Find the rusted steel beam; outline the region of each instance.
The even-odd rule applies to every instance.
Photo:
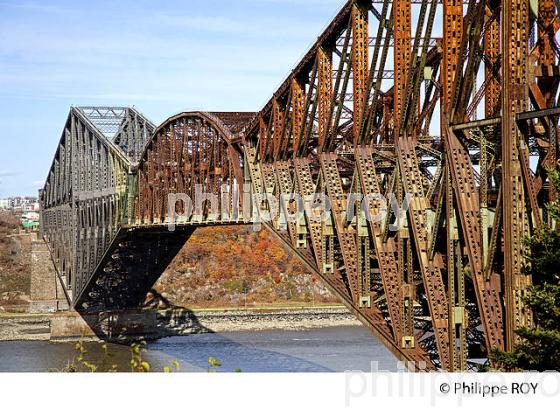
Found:
[[[525,202],[525,193],[521,169],[519,147],[522,136],[515,120],[515,114],[526,111],[528,94],[527,85],[528,29],[527,25],[529,9],[528,0],[502,0],[502,53],[503,57],[502,100],[502,183],[504,230],[504,270],[506,333],[505,344],[507,349],[511,350],[518,339],[514,331],[521,327],[530,325],[532,321],[530,310],[526,308],[523,299],[524,291],[530,283],[530,278],[522,273],[524,252],[523,238],[529,234],[525,220],[527,213]]]
[[[323,48],[319,48],[317,54],[318,78],[318,146],[320,150],[324,146],[330,126],[329,121],[331,117],[332,97],[333,93],[332,74],[332,53],[327,53]]]
[[[258,130],[259,144],[259,157],[261,160],[265,159],[267,153],[267,149],[269,142],[268,126],[262,116],[259,116],[258,121],[259,126]]]
[[[443,369],[451,370],[450,343],[448,331],[449,321],[449,313],[446,293],[441,273],[442,263],[441,258],[430,259],[428,253],[428,238],[430,227],[427,214],[431,207],[428,200],[425,196],[421,181],[422,179],[418,166],[418,161],[412,140],[403,138],[398,143],[398,159],[401,172],[402,184],[407,194],[412,195],[409,210],[409,215],[418,261],[422,274],[423,281],[434,331],[440,363]]]
[[[369,223],[373,234],[374,246],[381,274],[391,320],[392,330],[395,342],[405,349],[408,342],[414,344],[413,335],[405,333],[403,324],[404,308],[405,301],[402,296],[405,291],[403,287],[403,279],[399,273],[396,260],[396,246],[392,240],[387,243],[383,242],[383,231],[381,225],[382,205],[378,199],[381,194],[376,172],[375,164],[372,158],[372,148],[359,147],[356,151],[356,161],[361,180],[363,195],[372,198],[368,201]],[[406,302],[412,305],[413,299],[407,294]],[[404,335],[410,338],[403,339]]]
[[[272,158],[277,159],[279,155],[281,146],[284,127],[284,113],[282,109],[281,104],[276,100],[274,100],[273,105],[273,135]]]
[[[342,186],[342,182],[337,163],[337,155],[332,153],[324,153],[319,156],[320,164],[328,195],[332,204],[332,208],[338,242],[342,253],[344,265],[344,271],[349,284],[353,302],[358,302],[358,294],[357,263],[358,255],[357,247],[354,235],[349,230],[346,222],[347,210],[347,203],[348,199]]]
[[[411,48],[410,42],[411,38],[411,8],[410,1],[406,0],[393,0],[394,38],[394,83],[394,108],[393,117],[395,122],[394,127],[397,131],[400,127],[399,120],[402,114],[406,89],[406,83],[410,66]]]
[[[452,97],[452,89],[458,69],[460,48],[463,35],[463,0],[443,0],[443,42],[442,77],[443,100],[445,105],[449,105]]]
[[[485,99],[485,117],[490,118],[496,116],[500,108],[500,66],[501,62],[500,53],[500,8],[494,7],[490,2],[485,11],[485,19],[486,29],[484,35],[485,77],[485,81],[488,85],[484,95]]]
[[[292,149],[294,153],[298,150],[300,143],[300,136],[302,133],[304,122],[304,87],[298,79],[293,79],[292,82],[291,97],[292,119]]]
[[[365,109],[369,76],[368,71],[369,60],[368,47],[368,9],[359,3],[355,3],[352,9],[352,40],[353,95],[353,120],[354,142],[358,142],[361,125]]]
[[[554,0],[538,0],[538,16],[537,18],[538,34],[537,46],[538,50],[538,64],[542,66],[550,66],[554,64],[555,60],[555,47],[557,47],[555,38],[556,30],[554,26],[554,22],[556,15],[555,11],[556,7]]]
[[[455,135],[448,127],[448,107],[455,92],[454,88],[457,72],[462,69],[462,64],[459,60],[459,54],[462,38],[462,4],[456,0],[445,0],[444,5],[444,47],[442,61],[444,108],[442,119],[442,129],[447,157],[446,195],[447,217],[447,252],[450,307],[450,311],[453,322],[450,327],[450,336],[460,338],[460,348],[458,352],[453,346],[451,352],[454,364],[458,370],[464,370],[466,364],[464,359],[465,339],[464,330],[465,326],[464,273],[461,263],[462,252],[459,243],[459,227],[466,245],[470,269],[474,286],[477,303],[484,329],[484,333],[487,345],[503,348],[502,311],[500,296],[499,280],[485,280],[483,257],[483,239],[481,228],[486,227],[486,203],[482,211],[473,168],[468,150],[461,144]],[[480,189],[484,191],[485,182],[481,177]],[[486,164],[481,164],[481,173],[486,172]]]
[[[483,274],[484,268],[482,249],[482,243],[480,203],[479,195],[476,186],[473,167],[467,152],[452,132],[448,131],[446,138],[447,143],[446,147],[448,160],[451,165],[449,175],[453,184],[460,222],[467,249],[476,297],[488,346],[503,348],[503,318],[500,297],[499,280],[494,279],[486,281]]]

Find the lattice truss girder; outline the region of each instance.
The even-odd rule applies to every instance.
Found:
[[[134,122],[143,123],[137,129],[135,146],[143,147],[155,126],[133,108],[119,107],[72,107],[70,112],[44,188],[41,193],[42,217],[41,230],[50,247],[57,270],[69,295],[80,294],[117,232],[122,221],[127,216],[128,175],[134,158],[121,140],[122,130]]]
[[[523,274],[523,238],[547,222],[545,205],[554,195],[547,181],[546,167],[556,164],[558,108],[558,17],[554,2],[539,2],[537,10],[530,10],[528,1],[393,1],[349,1],[270,101],[247,127],[245,150],[253,149],[255,182],[262,185],[260,189],[279,195],[287,189],[275,175],[281,162],[282,174],[290,174],[294,193],[327,194],[333,203],[331,217],[321,223],[306,220],[307,241],[293,235],[293,226],[273,227],[292,250],[309,261],[315,271],[339,282],[340,293],[359,311],[381,314],[390,330],[390,340],[384,341],[403,355],[414,350],[416,357],[429,357],[434,366],[451,370],[468,368],[476,357],[477,345],[502,348],[512,346],[514,329],[531,323],[530,313],[523,305],[522,296],[531,279]],[[346,221],[350,206],[345,197],[350,193],[394,195],[401,207],[407,194],[410,201],[408,214],[397,230],[388,229],[397,217],[390,210],[386,222],[369,223],[362,213]],[[365,212],[379,213],[382,204],[371,200]],[[380,322],[371,323],[381,334],[384,330]]]
[[[112,281],[98,271],[110,258],[129,246],[133,255],[144,251],[126,243],[135,241],[128,233],[157,231],[170,221],[168,194],[193,192],[197,183],[216,195],[249,183],[253,194],[274,196],[278,201],[285,194],[300,194],[307,205],[328,194],[333,210],[319,222],[307,214],[290,220],[291,203],[281,208],[280,218],[264,225],[329,286],[394,354],[415,363],[417,368],[467,369],[492,347],[511,348],[517,327],[531,324],[531,314],[523,303],[523,295],[532,278],[524,275],[524,237],[550,221],[545,205],[556,197],[548,180],[548,169],[558,163],[558,12],[552,0],[540,1],[534,10],[527,0],[484,1],[480,0],[369,1],[349,0],[264,108],[257,115],[188,113],[173,117],[158,128],[141,153],[134,146],[150,128],[145,125],[121,125],[119,135],[132,135],[133,144],[95,132],[95,122],[77,109],[72,111],[43,194],[45,232],[60,269],[84,272],[79,287],[88,286],[87,295],[75,300],[111,307],[107,283],[127,282],[126,275]],[[203,224],[247,223],[254,212],[267,212],[267,202],[251,201],[249,215],[230,213],[243,199],[222,198],[228,212],[219,215],[206,206],[198,215],[180,221],[186,229]],[[351,217],[349,194],[373,197]],[[161,236],[154,258],[161,261],[161,251],[172,255],[175,248]],[[119,111],[93,111],[90,118],[120,116]],[[390,208],[380,195],[395,204]],[[157,274],[163,263],[153,267]]]

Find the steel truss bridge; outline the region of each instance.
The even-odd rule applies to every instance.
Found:
[[[557,197],[546,175],[558,165],[559,77],[560,2],[556,0],[413,0],[373,1],[351,0],[341,10],[259,113],[185,112],[170,118],[158,128],[132,107],[72,107],[42,195],[42,232],[73,307],[80,312],[94,313],[136,307],[197,226],[251,223],[233,209],[247,199],[220,195],[248,184],[253,194],[280,195],[298,193],[311,203],[320,195],[327,194],[333,204],[329,217],[319,222],[307,215],[296,220],[286,218],[288,207],[283,207],[281,217],[264,225],[337,295],[340,299],[398,358],[415,363],[416,369],[468,370],[493,347],[511,349],[516,340],[515,329],[533,324],[523,297],[532,279],[524,273],[527,253],[523,239],[551,221],[545,205]],[[408,194],[409,210],[397,230],[389,229],[398,216],[390,210],[385,220],[366,219],[366,213],[379,214],[383,205],[380,200],[369,201],[366,209],[348,221],[348,193],[394,196],[401,206]],[[167,204],[169,194],[194,194],[197,183],[218,196],[222,208],[233,212],[217,213],[206,205],[188,218],[178,219],[176,230],[167,229],[175,211],[181,211],[185,203]],[[251,201],[252,212],[267,212],[268,202]]]

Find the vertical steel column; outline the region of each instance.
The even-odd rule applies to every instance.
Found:
[[[453,198],[452,178],[449,166],[446,166],[445,185],[445,190],[446,196],[444,200],[446,204],[447,253],[448,293],[450,316],[449,328],[450,340],[450,353],[453,370],[465,370],[466,366],[466,319],[464,285],[465,281],[463,268],[461,262],[461,255],[458,224]]]
[[[273,104],[273,157],[275,160],[278,158],[283,132],[284,114],[280,105],[276,99],[274,99]]]
[[[530,324],[532,320],[530,310],[526,308],[523,302],[524,291],[530,282],[530,277],[525,276],[522,271],[524,254],[523,240],[527,233],[527,212],[525,204],[525,194],[519,154],[519,145],[522,141],[522,135],[516,124],[515,114],[527,110],[527,68],[528,46],[528,0],[503,0],[502,5],[502,48],[503,52],[502,107],[502,180],[504,231],[504,269],[506,316],[506,349],[511,350],[518,338],[515,334],[516,329]]]
[[[554,24],[555,14],[555,7],[554,0],[538,0],[538,42],[537,44],[539,53],[539,65],[546,66],[554,64],[555,58],[554,50],[555,32]]]
[[[496,76],[499,75],[500,49],[500,24],[499,11],[487,8],[485,17],[486,21],[486,29],[484,35],[485,74],[485,82],[487,86],[485,94],[485,118],[493,118],[498,112],[500,107],[500,84]]]
[[[393,114],[394,122],[394,129],[397,130],[400,128],[399,120],[403,106],[403,101],[406,91],[406,83],[408,76],[408,70],[410,61],[411,45],[410,47],[411,31],[411,2],[408,0],[393,0],[394,36],[394,110]]]
[[[321,47],[319,47],[317,53],[318,81],[318,146],[320,150],[324,145],[325,140],[330,127],[329,121],[331,110],[331,104],[333,91],[332,76],[332,53],[327,54],[327,52]]]
[[[354,111],[353,120],[354,142],[358,141],[366,101],[369,74],[368,73],[369,58],[368,54],[369,44],[368,15],[368,9],[360,3],[354,3],[352,10],[352,46],[353,92],[353,109]]]
[[[446,105],[450,103],[452,96],[452,89],[458,67],[459,54],[461,46],[463,27],[463,0],[444,0],[443,7],[443,49],[442,70],[442,79],[443,97]]]
[[[446,174],[444,179],[446,183],[444,188],[446,209],[448,292],[449,314],[450,362],[453,370],[464,370],[466,366],[466,333],[464,292],[457,291],[464,288],[464,270],[456,264],[461,261],[462,254],[459,244],[459,236],[458,223],[454,203],[454,194],[450,167],[455,167],[454,163],[446,162]],[[453,88],[456,74],[459,69],[458,65],[461,46],[463,26],[463,0],[443,0],[443,45],[442,68],[442,104],[444,113],[449,112],[449,106],[454,92]],[[447,116],[442,116],[442,135],[449,125]],[[450,149],[446,141],[446,150]]]
[[[259,118],[259,158],[262,162],[264,160],[267,153],[266,151],[268,142],[268,127],[261,115]]]
[[[392,113],[395,145],[399,143],[400,116],[403,108],[411,51],[411,3],[407,0],[393,0],[392,7],[394,44],[393,50],[394,54],[393,59],[394,78],[393,97],[393,109]],[[396,240],[399,279],[404,284],[403,289],[403,308],[404,322],[402,326],[404,334],[413,335],[413,306],[414,302],[413,291],[412,250],[410,243],[408,221],[406,217],[399,230]],[[395,182],[398,202],[402,203],[404,195],[404,188],[401,180],[402,172],[398,166],[395,172]]]
[[[299,140],[304,122],[304,91],[302,86],[300,82],[294,77],[291,84],[291,95],[292,117],[292,145],[295,156],[297,152],[299,147],[300,142]]]

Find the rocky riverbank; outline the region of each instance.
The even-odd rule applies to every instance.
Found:
[[[49,340],[50,338],[51,314],[45,315],[29,315],[25,314],[17,315],[10,315],[0,314],[0,341],[17,340]]]
[[[325,308],[277,309],[238,311],[219,310],[201,311],[194,311],[182,308],[175,308],[159,311],[146,311],[146,322],[155,323],[155,329],[149,332],[149,338],[212,332],[257,331],[266,330],[302,330],[326,327],[360,325],[359,321],[344,308],[334,307]],[[0,314],[0,340],[51,340],[51,326],[54,315],[10,315]],[[68,335],[64,340],[81,337],[78,333],[76,336]]]
[[[217,332],[248,331],[275,330],[302,330],[325,327],[359,325],[360,323],[346,308],[309,308],[294,310],[246,311],[210,311],[194,312],[181,309],[162,312],[158,318],[158,326],[161,326],[163,332],[167,331],[172,334],[188,334],[212,331]]]

